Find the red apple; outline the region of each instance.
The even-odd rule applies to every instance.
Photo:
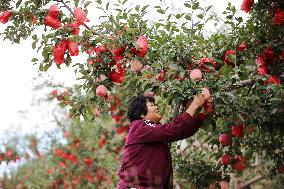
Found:
[[[279,166],[277,170],[279,172],[277,173],[284,174],[284,165],[283,164]]]
[[[58,95],[58,91],[55,89],[56,90],[52,90],[50,94],[55,97]]]
[[[213,104],[212,102],[206,101],[204,104],[204,112],[208,114],[213,113],[214,109]]]
[[[205,100],[209,99],[211,95],[209,89],[208,88],[204,88],[202,89],[202,93],[204,96]]]
[[[146,91],[145,93],[144,91],[144,96],[147,97],[154,97],[154,92],[150,91]]]
[[[6,156],[9,158],[11,158],[13,154],[14,153],[10,150],[9,149],[6,153]]]
[[[246,169],[246,167],[244,163],[245,162],[243,162],[239,160],[237,160],[234,164],[233,166],[236,171],[239,172],[244,171],[242,170]]]
[[[223,146],[227,146],[231,145],[231,139],[229,135],[225,133],[221,134],[219,137],[219,141],[222,145]]]
[[[200,70],[198,69],[193,69],[190,73],[190,78],[195,81],[197,81],[195,82],[201,81],[202,77],[202,74]]]
[[[92,112],[95,117],[99,117],[101,115],[101,111],[100,107],[96,107],[92,109]]]
[[[99,85],[96,89],[96,95],[100,97],[103,97],[107,95],[107,88],[103,85]]]
[[[141,69],[142,71],[143,65],[137,60],[132,60],[130,63],[131,67],[131,71],[136,72],[140,71]]]
[[[221,163],[222,165],[226,165],[230,164],[231,160],[231,156],[229,155],[223,155],[221,158]]]
[[[218,184],[221,186],[221,189],[229,189],[229,185],[227,181],[222,181]]]
[[[107,78],[104,74],[100,74],[99,76],[99,80],[102,81],[106,80]]]
[[[236,137],[241,138],[244,136],[244,125],[234,125],[233,127],[232,125],[231,131],[232,135]]]

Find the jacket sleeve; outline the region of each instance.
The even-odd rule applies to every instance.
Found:
[[[187,113],[185,112],[175,118],[172,123],[164,124],[165,125],[159,124],[155,125],[155,127],[149,126],[143,121],[134,128],[128,137],[130,137],[130,143],[147,143],[165,141],[170,142],[179,140],[192,136],[199,128],[201,124],[201,120],[197,118],[194,118]]]

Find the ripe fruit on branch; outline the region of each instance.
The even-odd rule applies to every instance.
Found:
[[[55,5],[50,6],[48,13],[48,14],[44,19],[44,24],[47,26],[49,26],[53,28],[54,29],[59,29],[57,28],[61,27],[61,20],[60,22],[59,17],[60,13],[58,5],[55,4]]]
[[[202,94],[204,94],[205,101],[206,100],[208,100],[209,99],[211,95],[209,89],[207,88],[203,88],[202,90]]]
[[[141,69],[142,71],[143,65],[137,60],[132,60],[130,61],[131,71],[136,72],[140,71]]]
[[[190,78],[195,81],[197,81],[195,82],[201,81],[202,77],[202,74],[200,70],[198,69],[193,69],[190,73]]]
[[[85,22],[89,22],[89,18],[88,20],[86,13],[80,8],[76,8],[74,11],[74,15],[77,23],[79,24],[77,25],[81,25]]]
[[[154,97],[154,92],[150,91],[146,91],[145,93],[144,91],[144,96],[147,97]]]
[[[223,155],[221,158],[221,163],[222,165],[226,165],[230,164],[231,160],[231,156],[229,155]]]
[[[277,170],[279,172],[277,173],[284,174],[284,165],[283,164],[279,166]]]
[[[8,22],[10,17],[12,14],[10,11],[5,11],[1,13],[0,14],[0,23],[3,23],[4,24]]]
[[[236,54],[234,50],[228,50],[227,52],[226,50],[225,57],[224,61],[225,61],[227,65],[234,67],[235,65]]]
[[[60,12],[59,8],[57,4],[53,4],[55,5],[51,5],[48,11],[48,15],[54,17],[55,18],[59,17],[60,13]]]
[[[206,101],[204,104],[204,112],[208,114],[213,113],[214,110],[212,101]]]
[[[92,109],[92,112],[95,117],[99,117],[101,115],[101,111],[102,111],[100,107],[96,107]]]
[[[144,36],[140,36],[138,40],[136,42],[136,46],[139,48],[136,48],[132,49],[132,52],[138,56],[140,57],[144,57],[148,52],[148,41],[146,37]]]
[[[244,12],[249,13],[251,10],[254,3],[254,0],[243,0],[242,4],[241,5],[241,10],[246,11]]]
[[[240,138],[242,138],[244,135],[244,130],[245,126],[243,125],[236,125],[232,126],[231,132],[233,136]]]
[[[103,85],[99,85],[96,89],[96,95],[100,97],[103,97],[107,95],[107,88]]]
[[[219,142],[220,142],[222,146],[227,146],[231,145],[231,138],[228,134],[224,133],[220,135],[219,138]]]
[[[234,163],[234,165],[233,166],[236,171],[239,172],[244,171],[242,170],[246,169],[246,167],[244,163],[238,160]]]
[[[213,59],[204,57],[205,58],[200,59],[200,63],[199,67],[206,72],[210,72],[216,69],[217,65],[217,64]]]
[[[69,38],[67,43],[68,49],[70,56],[78,56],[79,55],[79,51],[78,44],[79,43],[71,41],[71,39]]]
[[[241,43],[237,49],[238,51],[242,51],[241,52],[246,50],[248,46],[246,42],[245,41]]]
[[[244,170],[245,168],[246,170],[246,164],[245,166],[246,160],[243,156],[239,155],[235,155],[235,163],[233,164],[233,168],[238,172],[240,172]]]
[[[166,80],[166,72],[163,70],[161,71],[160,72],[156,77],[157,80],[163,82]]]
[[[229,189],[229,185],[227,181],[221,181],[219,184],[221,188],[222,189]]]

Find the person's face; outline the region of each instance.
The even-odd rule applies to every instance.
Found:
[[[146,103],[147,109],[147,113],[146,115],[142,115],[142,116],[145,120],[149,120],[155,123],[159,122],[161,119],[163,117],[159,114],[159,110],[157,106],[152,102],[148,102]]]

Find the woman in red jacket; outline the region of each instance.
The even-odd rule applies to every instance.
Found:
[[[182,113],[173,120],[173,122],[166,124],[162,124],[158,121],[163,117],[159,114],[159,110],[155,103],[154,97],[137,96],[132,99],[128,107],[128,118],[131,123],[130,128],[124,148],[123,153],[122,164],[118,174],[119,178],[119,181],[116,188],[121,189],[139,188],[140,189],[169,189],[173,188],[172,177],[173,172],[171,156],[168,144],[170,142],[181,140],[191,136],[199,130],[202,120],[195,116],[196,110],[204,104],[205,100],[203,94],[199,94],[195,96],[193,101],[186,111]]]

